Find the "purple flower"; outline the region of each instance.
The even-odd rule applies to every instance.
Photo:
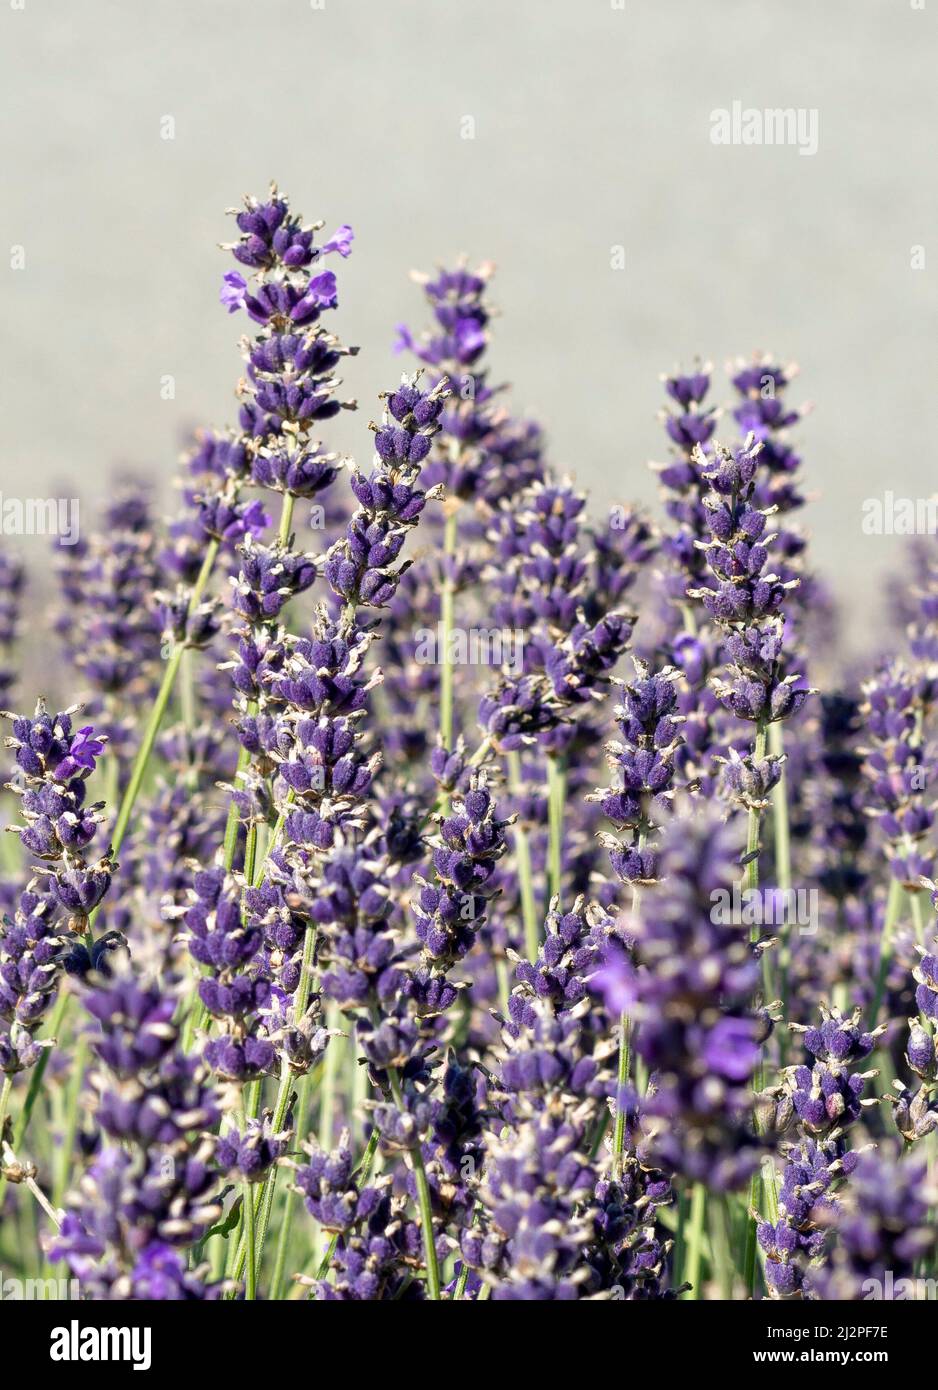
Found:
[[[96,765],[96,759],[104,753],[105,739],[96,735],[93,726],[87,725],[82,727],[72,739],[68,753],[55,769],[55,776],[62,780],[67,780],[77,775],[79,771],[94,772]]]
[[[636,1000],[636,982],[635,969],[628,954],[621,946],[612,942],[603,964],[590,978],[590,989],[602,997],[608,1010],[614,1016],[630,1011]]]
[[[321,250],[324,254],[336,251],[345,259],[351,254],[351,244],[354,239],[354,232],[348,224],[342,224],[322,246]]]
[[[223,275],[222,286],[220,293],[220,302],[232,313],[244,308],[247,289],[247,281],[236,271],[230,271]]]
[[[715,1073],[733,1081],[745,1081],[752,1076],[758,1060],[760,1045],[757,1035],[756,1020],[749,1018],[723,1018],[718,1021],[708,1034],[704,1042],[704,1057],[708,1065]]]
[[[323,271],[310,281],[307,290],[307,297],[315,302],[318,306],[333,308],[337,307],[337,283],[335,274],[331,271]]]

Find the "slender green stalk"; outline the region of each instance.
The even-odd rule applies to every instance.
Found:
[[[285,547],[289,542],[296,495],[288,491],[284,493],[278,535],[278,542]]]
[[[2,1136],[4,1124],[10,1096],[12,1091],[12,1075],[7,1075],[0,1090],[0,1136]]]
[[[256,821],[252,820],[247,829],[245,848],[244,865],[243,869],[246,885],[253,885],[256,865],[258,830]]]
[[[180,644],[175,647],[170,655],[161,685],[149,717],[142,741],[132,768],[129,782],[117,816],[111,842],[112,851],[116,855],[122,845],[153,747],[175,684],[185,647]]]
[[[45,1069],[48,1063],[52,1048],[46,1046],[33,1069],[30,1078],[30,1082],[21,1112],[14,1128],[14,1148],[20,1149],[26,1134],[33,1109],[41,1087]],[[68,1009],[70,997],[66,992],[60,989],[55,1008],[50,1020],[50,1041],[57,1041]]]
[[[19,843],[17,835],[6,833],[0,833],[0,864],[7,875],[14,878],[19,876],[22,868],[21,855],[17,847]]]
[[[879,960],[873,999],[868,1021],[870,1029],[876,1026],[880,1008],[882,1004],[892,957],[892,941],[894,929],[898,919],[903,892],[902,887],[896,879],[891,877],[886,912],[881,934]]]
[[[548,872],[549,886],[549,900],[560,895],[562,886],[562,855],[564,804],[566,791],[566,773],[562,760],[554,754],[550,754],[547,759],[548,771],[548,808],[549,830]]]
[[[734,1271],[731,1242],[732,1225],[729,1207],[729,1198],[723,1194],[719,1199],[710,1203],[710,1240],[714,1266],[720,1281],[721,1293],[724,1300],[732,1300],[734,1293]]]
[[[762,812],[751,807],[748,813],[747,854],[747,863],[745,869],[745,888],[756,890],[759,886],[759,873],[758,852],[760,845],[760,835]],[[762,761],[765,757],[767,736],[765,725],[757,725],[753,757],[755,761]],[[758,941],[760,928],[756,922],[751,929],[751,940]]]
[[[320,1108],[318,1132],[318,1141],[323,1151],[328,1153],[332,1149],[335,1124],[335,1112],[344,1038],[334,1035],[329,1041],[323,1065],[323,1075],[320,1099]],[[326,1012],[326,1027],[331,1030],[340,1028],[342,1020],[341,1012],[336,1004],[330,1000]]]
[[[293,803],[294,795],[292,790],[287,795],[286,804],[279,814],[260,859],[260,864],[256,868],[258,827],[254,824],[249,828],[246,838],[244,872],[247,883],[254,887],[260,886],[266,871],[268,859],[278,845],[287,814],[287,808]],[[183,1051],[190,1052],[194,1044],[196,1032],[205,1025],[208,1013],[198,996],[196,983],[188,1011],[183,1037]],[[237,811],[232,819],[229,811],[229,820],[234,830],[230,843],[231,861],[228,860],[229,845],[226,830],[225,855],[225,868],[227,872],[232,868],[235,852],[238,822]]]
[[[772,801],[775,869],[777,885],[783,894],[787,894],[792,887],[792,872],[787,774],[783,762],[779,780],[772,790]],[[791,960],[791,939],[792,923],[788,924],[782,944],[779,963],[780,993],[783,1009],[783,1016],[787,1016],[788,991]],[[784,738],[782,721],[775,721],[769,725],[768,732],[769,751],[773,756],[782,757],[784,753]],[[781,1043],[783,1050],[785,1040],[782,1036]]]
[[[762,1180],[765,1208],[767,1218],[773,1225],[778,1222],[779,1216],[777,1183],[778,1177],[773,1159],[767,1155],[763,1161]]]
[[[625,1131],[625,1110],[621,1103],[621,1097],[628,1080],[630,1061],[631,1022],[625,1010],[619,1016],[619,1042],[615,1120],[613,1139],[613,1176],[618,1178],[621,1168]]]
[[[252,1246],[255,1250],[255,1268],[260,1269],[273,1202],[278,1169],[276,1165],[270,1170],[262,1185],[251,1215],[256,1219],[256,1224],[252,1221],[251,1231],[247,1230],[247,1206],[242,1209],[240,1234],[232,1274],[233,1279],[240,1279],[245,1270],[248,1248]],[[285,1061],[281,1069],[281,1076],[271,1124],[275,1132],[282,1130],[286,1117],[294,1074]]]
[[[469,1267],[464,1259],[461,1268],[452,1297],[454,1301],[461,1301],[464,1297],[469,1275]],[[478,1215],[481,1209],[477,1204],[473,1210],[470,1226],[472,1229],[477,1225]]]
[[[625,1134],[625,1112],[620,1102],[621,1095],[628,1081],[630,1067],[631,1023],[625,1010],[620,1013],[619,1024],[619,1040],[616,1107],[613,1141],[613,1176],[616,1177],[620,1174]],[[640,850],[645,846],[647,832],[647,823],[643,818],[639,824],[636,835],[636,846]],[[631,912],[634,919],[638,911],[640,903],[640,891],[637,885],[633,885],[632,894]]]
[[[233,798],[229,805],[223,844],[223,865],[226,872],[230,872],[233,867],[237,848],[237,841],[240,818],[236,802]],[[240,773],[246,769],[250,761],[250,752],[240,745],[234,780],[234,785],[237,786]],[[250,717],[257,713],[257,702],[251,701],[248,706],[247,712]]]
[[[275,1259],[268,1296],[269,1301],[276,1301],[280,1299],[286,1260],[292,1232],[292,1210],[296,1194],[291,1186],[285,1194],[280,1215],[280,1225]],[[300,1079],[298,1090],[298,1103],[296,1132],[300,1137],[306,1132],[311,1086],[310,1074],[308,1073]]]
[[[338,1080],[342,1059],[342,1037],[331,1037],[324,1060],[318,1135],[320,1145],[327,1153],[332,1147],[335,1121],[335,1107],[338,1090]],[[338,1030],[342,1020],[341,1012],[336,1004],[330,1001],[326,1013],[326,1027],[331,1030]]]
[[[429,1183],[421,1154],[418,1147],[412,1153],[418,1196],[418,1202],[427,1271],[426,1285],[430,1301],[441,1301],[441,1285],[433,1232],[432,1211]]]
[[[197,705],[195,685],[194,654],[192,649],[186,648],[183,654],[181,668],[180,691],[180,710],[183,723],[187,731],[191,732],[197,727]],[[192,773],[191,767],[188,774],[191,781]]]
[[[72,1156],[79,1119],[80,1099],[88,1053],[88,1040],[84,1034],[79,1033],[76,1043],[65,1108],[65,1126],[53,1190],[52,1202],[57,1209],[62,1205],[68,1182]]]
[[[686,1236],[686,1256],[684,1280],[693,1286],[683,1294],[682,1298],[694,1301],[699,1300],[701,1295],[700,1284],[707,1198],[707,1191],[705,1185],[699,1182],[694,1184],[691,1198],[690,1213]]]
[[[745,889],[755,892],[759,887],[759,852],[762,812],[750,807],[748,819],[747,850],[747,862],[745,868]],[[743,1259],[744,1288],[755,1291],[757,1260],[757,1232],[755,1215],[748,1214],[746,1220]],[[759,723],[756,729],[753,757],[758,762],[765,758],[767,738],[765,723]],[[749,1206],[752,1211],[760,1209],[760,1199],[762,1194],[761,1175],[757,1170],[750,1181]],[[760,1048],[759,1060],[753,1076],[752,1087],[756,1095],[764,1089],[764,1048]],[[757,943],[760,933],[758,919],[750,929],[750,939]]]
[[[686,1191],[682,1185],[677,1194],[676,1215],[676,1226],[672,1259],[676,1277],[680,1280],[686,1272],[686,1239],[689,1210],[689,1199]]]
[[[245,1180],[242,1185],[242,1195],[244,1218],[244,1229],[246,1233],[246,1264],[245,1297],[249,1302],[256,1299],[256,1279],[254,1214],[252,1184]]]
[[[744,1234],[743,1269],[744,1288],[748,1291],[755,1292],[757,1262],[757,1230],[756,1217],[751,1213],[760,1209],[760,1199],[763,1189],[761,1172],[757,1171],[750,1180],[749,1195],[749,1210],[747,1210]]]
[[[452,749],[454,730],[453,665],[450,658],[451,635],[454,624],[455,585],[451,570],[450,561],[455,554],[458,531],[458,514],[455,508],[447,511],[444,526],[444,569],[441,594],[440,651],[441,672],[440,689],[440,716],[439,729],[442,742],[447,749]]]
[[[511,988],[508,963],[505,957],[498,955],[495,959],[495,965],[499,1005],[503,1014],[507,1017]]]
[[[182,642],[174,646],[167,663],[167,668],[149,718],[118,813],[111,839],[111,846],[114,856],[118,853],[123,842],[156,738],[172,694],[185,646]],[[214,539],[209,543],[201,569],[189,599],[188,614],[192,613],[200,601],[212,571],[220,544]]]
[[[912,912],[918,943],[925,945],[925,928],[921,897],[921,893],[913,889],[906,889],[911,902]]]
[[[295,796],[292,789],[287,792],[284,805],[279,812],[263,853],[260,864],[252,880],[252,886],[259,887],[263,880],[269,858],[279,845],[280,839],[289,809],[294,803]]]
[[[294,1017],[298,1020],[303,1018],[307,1009],[311,987],[316,934],[314,929],[308,926],[304,938],[303,958],[299,982],[294,997]],[[261,1264],[274,1196],[278,1169],[275,1164],[264,1181],[257,1205],[256,1259],[258,1269]],[[272,1121],[274,1132],[280,1132],[285,1122],[294,1076],[289,1064],[284,1060],[281,1069],[280,1081]],[[251,1231],[246,1243],[244,1227],[239,1245],[234,1277],[239,1279],[246,1259],[246,1244],[255,1239],[255,1231]],[[243,1213],[242,1222],[246,1219]]]
[[[27,1131],[35,1104],[41,1089],[44,1075],[52,1049],[51,1047],[45,1047],[33,1068],[23,1105],[13,1130],[13,1147],[15,1151],[20,1152]],[[50,1019],[49,1036],[51,1041],[56,1040],[62,1028],[69,1005],[70,996],[60,987],[54,1010]],[[0,1176],[0,1211],[4,1202],[7,1186],[7,1179]]]
[[[426,1280],[428,1296],[431,1301],[440,1301],[441,1291],[439,1270],[434,1238],[430,1190],[419,1142],[410,1152],[415,1178],[426,1269]],[[392,1094],[399,1110],[403,1111],[403,1099],[399,1077],[396,1071],[390,1069],[388,1073]]]
[[[515,844],[515,853],[518,875],[525,943],[525,952],[529,960],[536,961],[540,943],[540,930],[533,879],[530,845],[528,834],[519,817],[512,827]],[[510,785],[513,792],[521,794],[523,787],[520,755],[516,750],[507,754]]]
[[[241,1230],[235,1263],[235,1277],[239,1278],[246,1262],[258,1271],[262,1268],[264,1246],[275,1194],[277,1165],[267,1174],[255,1205],[244,1202],[241,1217]],[[246,882],[255,886],[261,882],[269,856],[276,847],[286,816],[285,808],[280,811],[258,871],[256,867],[257,827],[252,823],[247,829],[244,870]],[[313,961],[316,933],[308,924],[305,934],[300,979],[294,997],[294,1018],[299,1022],[305,1015],[311,990]],[[279,1133],[285,1122],[294,1076],[288,1063],[284,1058],[273,1116],[273,1129]],[[239,819],[236,804],[232,799],[226,825],[223,854],[226,872],[234,866]],[[288,491],[283,495],[278,537],[279,544],[286,546],[290,544],[295,495]],[[239,752],[237,772],[243,771],[251,759],[243,746]],[[189,1018],[199,1020],[205,1016],[201,1005],[194,1003]],[[248,707],[250,713],[256,713],[257,705],[253,700]],[[292,802],[292,792],[287,801]]]

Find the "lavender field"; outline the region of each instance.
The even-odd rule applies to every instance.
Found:
[[[938,703],[938,573],[933,536],[911,536],[890,587],[890,622],[868,628],[866,654],[843,656],[826,564],[798,523],[812,468],[792,364],[759,352],[718,371],[699,361],[662,379],[658,507],[597,509],[552,462],[541,426],[514,407],[499,354],[492,266],[462,262],[419,275],[385,394],[358,407],[358,462],[329,447],[335,416],[354,407],[355,351],[341,337],[343,283],[369,266],[348,224],[309,222],[276,186],[233,210],[218,286],[204,287],[230,316],[237,422],[190,439],[168,516],[148,483],[116,480],[99,514],[22,511],[53,534],[17,549],[15,514],[5,516],[0,609],[6,736],[0,949],[3,1276],[77,1300],[453,1301],[933,1299],[938,1275],[938,935],[932,778]],[[36,583],[52,567],[58,593],[50,610]]]

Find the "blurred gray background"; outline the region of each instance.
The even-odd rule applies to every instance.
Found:
[[[555,460],[596,493],[597,504],[656,497],[646,460],[663,457],[658,373],[699,354],[722,366],[727,357],[765,347],[803,366],[792,396],[817,408],[799,429],[816,557],[847,600],[854,631],[865,627],[886,570],[900,561],[901,539],[861,535],[861,501],[888,488],[912,497],[932,494],[938,309],[937,0],[418,0],[0,0],[2,191],[0,198],[0,491],[29,496],[67,486],[100,497],[115,466],[136,466],[166,484],[186,425],[233,421],[243,315],[229,318],[217,301],[221,275],[230,263],[215,245],[231,233],[222,210],[276,178],[306,218],[355,226],[355,254],[342,268],[338,333],[363,349],[344,376],[362,408],[323,433],[335,445],[367,458],[374,398],[401,370],[390,349],[396,323],[423,324],[423,301],[407,273],[464,252],[499,264],[491,296],[500,307],[492,367],[549,429]],[[819,151],[711,144],[711,111],[742,105],[817,109]],[[25,268],[12,270],[6,248],[23,247]],[[175,378],[175,399],[162,399],[161,378]]]

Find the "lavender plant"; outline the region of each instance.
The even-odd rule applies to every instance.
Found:
[[[60,600],[50,620],[33,607],[30,558],[5,554],[0,565],[0,687],[34,714],[12,714],[0,939],[0,1264],[31,1278],[61,1268],[91,1300],[523,1301],[860,1298],[898,1278],[916,1291],[934,1275],[937,954],[924,918],[934,861],[935,562],[915,552],[901,606],[909,637],[870,652],[862,672],[831,649],[830,602],[795,517],[805,500],[788,431],[803,417],[786,399],[792,371],[768,356],[733,365],[730,415],[743,436],[730,448],[717,442],[718,394],[709,365],[665,377],[668,450],[658,519],[625,504],[597,519],[584,492],[551,464],[542,428],[513,414],[492,370],[491,266],[462,263],[422,279],[433,326],[398,336],[416,362],[379,400],[370,465],[340,455],[328,437],[355,354],[331,329],[352,228],[323,239],[276,187],[239,207],[220,302],[247,324],[236,421],[190,438],[169,518],[137,483],[116,483],[97,525],[58,563]],[[817,941],[764,916],[799,880],[818,888],[825,907]],[[27,636],[60,642],[49,706],[31,696]],[[485,630],[486,658],[461,661],[460,636]]]

